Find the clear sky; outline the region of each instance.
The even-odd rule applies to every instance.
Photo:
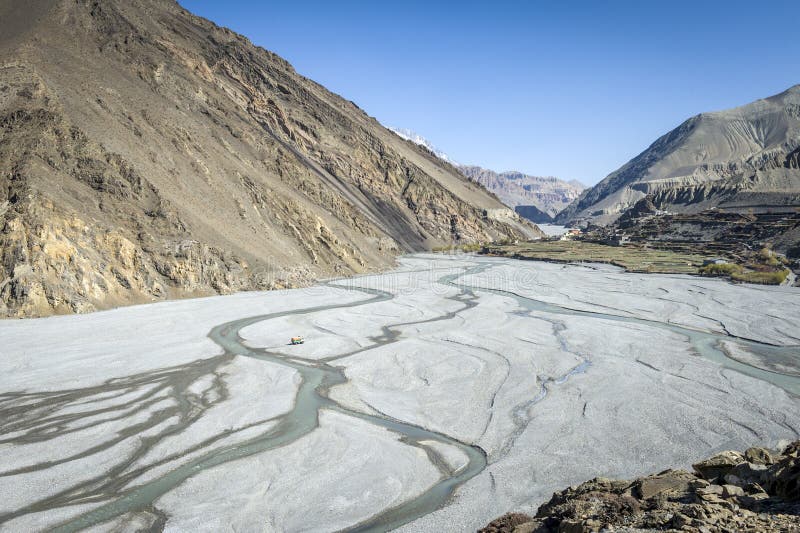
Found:
[[[783,91],[800,81],[800,38],[798,0],[786,1],[650,1],[486,1],[482,2],[388,1],[330,1],[179,0],[184,7],[247,36],[251,41],[288,59],[298,71],[357,104],[386,125],[412,129],[457,160],[501,171],[514,169],[537,175],[552,175],[593,184],[648,146],[651,142],[694,114],[736,106]]]

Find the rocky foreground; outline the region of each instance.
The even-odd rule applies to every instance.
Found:
[[[483,533],[513,532],[518,533],[534,533],[557,532],[584,533],[606,530],[636,531],[665,530],[716,532],[725,531],[800,531],[800,441],[796,441],[777,455],[764,448],[749,448],[744,454],[734,451],[726,451],[693,465],[694,472],[671,470],[632,480],[615,480],[598,478],[554,494],[549,502],[540,507],[534,517],[519,513],[505,514],[479,531]]]

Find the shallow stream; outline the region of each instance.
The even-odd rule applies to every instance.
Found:
[[[131,511],[151,509],[158,498],[199,472],[241,458],[291,444],[319,427],[320,410],[328,409],[369,422],[397,434],[404,443],[423,449],[430,460],[441,472],[440,480],[418,496],[352,527],[347,531],[387,531],[413,521],[446,505],[458,487],[483,471],[487,464],[486,454],[478,447],[441,433],[383,415],[360,412],[339,404],[327,395],[331,388],[347,381],[342,368],[334,365],[336,360],[367,350],[395,342],[400,338],[399,326],[447,320],[478,304],[475,292],[486,292],[513,298],[526,313],[575,316],[630,323],[665,329],[686,337],[696,352],[732,370],[772,383],[795,395],[800,395],[800,378],[797,374],[772,371],[732,359],[722,348],[721,341],[737,343],[760,360],[780,360],[784,367],[800,368],[800,346],[780,347],[645,319],[572,309],[526,297],[512,292],[463,284],[457,281],[463,276],[479,273],[498,263],[476,259],[476,264],[461,271],[438,278],[438,283],[459,288],[459,293],[448,298],[463,304],[461,309],[425,320],[384,326],[382,335],[371,339],[373,343],[367,347],[319,360],[290,357],[277,352],[248,347],[239,334],[242,329],[259,322],[289,316],[368,305],[393,299],[390,292],[331,282],[328,286],[368,294],[369,298],[353,302],[306,308],[245,318],[218,325],[208,335],[227,355],[249,357],[292,368],[299,373],[301,380],[292,410],[279,418],[276,424],[261,435],[241,443],[222,447],[187,462],[159,478],[131,489],[115,500],[86,513],[54,529],[59,532],[72,532],[107,521]],[[466,465],[454,471],[433,447],[424,445],[424,441],[433,441],[459,449],[468,459]],[[558,385],[573,375],[590,371],[591,357],[589,353],[584,361],[566,375],[543,382],[540,394],[526,405],[525,409],[545,396],[550,384]]]

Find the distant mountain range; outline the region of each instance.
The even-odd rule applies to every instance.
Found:
[[[553,217],[575,200],[586,187],[576,180],[566,181],[553,177],[543,177],[530,175],[515,171],[497,172],[478,166],[460,164],[421,135],[409,129],[389,128],[401,137],[426,148],[437,157],[454,165],[469,179],[480,184],[496,195],[506,205],[515,209],[521,215],[537,223],[551,222]]]
[[[497,172],[476,166],[462,166],[458,169],[470,179],[482,185],[497,195],[503,203],[516,209],[518,213],[538,223],[550,222],[550,218],[555,216],[575,200],[586,187],[576,180],[566,181],[553,177],[546,177],[534,176],[515,171]],[[526,216],[525,213],[532,213],[532,210],[522,210],[518,208],[532,206],[547,216]]]
[[[597,184],[583,192],[578,200],[557,215],[556,220],[561,223],[582,224],[593,223],[603,225],[611,223],[646,197],[656,209],[676,213],[695,213],[713,208],[733,212],[776,210],[791,210],[800,206],[800,85],[796,85],[783,93],[726,111],[704,113],[691,118],[653,143],[650,147]]]

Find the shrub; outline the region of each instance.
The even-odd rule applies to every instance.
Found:
[[[740,265],[732,263],[726,263],[722,264],[710,264],[705,266],[700,269],[700,274],[711,276],[731,276],[736,273],[740,273],[742,269]]]
[[[769,266],[774,267],[778,266],[780,263],[780,259],[776,255],[769,246],[765,246],[758,252],[758,256],[762,263]]]
[[[785,281],[788,276],[790,271],[787,269],[781,269],[783,270],[768,272],[755,272],[749,271],[743,272],[739,272],[731,274],[731,278],[737,281],[760,284],[773,285],[779,285]]]

